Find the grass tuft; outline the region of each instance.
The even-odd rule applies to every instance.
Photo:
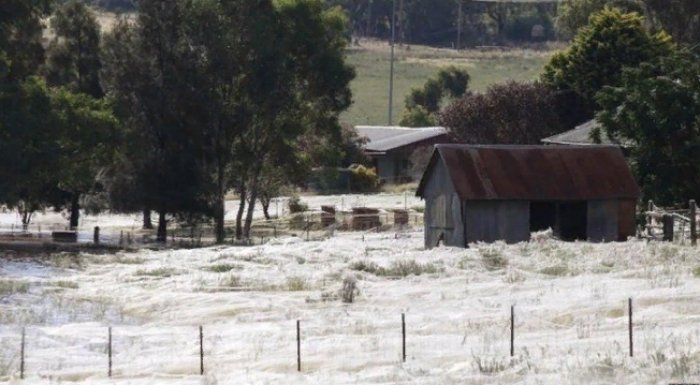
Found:
[[[11,280],[8,279],[4,280],[0,280],[0,296],[12,295],[13,294],[20,294],[27,293],[30,287],[30,283],[26,281],[16,280]]]
[[[243,268],[241,265],[224,263],[220,263],[222,264],[217,264],[204,267],[203,269],[207,271],[218,273],[223,273],[228,272],[232,270],[242,270]]]
[[[177,270],[173,268],[162,267],[154,269],[150,270],[142,269],[136,271],[135,276],[139,276],[160,277],[165,278],[171,277],[178,274]]]
[[[375,263],[370,261],[359,261],[353,262],[350,266],[351,270],[367,272],[378,276],[399,277],[406,277],[410,275],[433,274],[443,271],[443,269],[431,263],[422,264],[418,263],[414,260],[409,260],[405,261],[394,261],[388,268],[382,267]]]

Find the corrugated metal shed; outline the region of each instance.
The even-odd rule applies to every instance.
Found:
[[[516,146],[494,145],[485,146],[465,145],[436,145],[434,154],[417,190],[417,195],[423,197],[425,185],[430,177],[430,170],[439,157],[446,166],[451,180],[457,193],[462,200],[521,200],[540,201],[612,199],[639,199],[640,192],[620,149],[614,146]]]
[[[380,153],[389,151],[433,138],[447,135],[447,130],[443,127],[427,127],[415,128],[391,126],[356,126],[359,135],[368,139],[364,147],[365,151]]]

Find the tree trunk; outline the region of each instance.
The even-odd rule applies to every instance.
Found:
[[[240,191],[240,201],[236,219],[236,232],[235,230],[236,239],[241,240],[243,235],[242,226],[242,220],[246,205],[246,201],[247,193],[245,186],[241,186]]]
[[[165,219],[166,214],[164,210],[160,210],[158,213],[159,217],[158,221],[157,236],[157,242],[163,242],[163,243],[167,241],[167,226],[166,217]]]
[[[251,192],[250,200],[248,204],[248,210],[245,223],[244,234],[245,238],[250,238],[250,231],[252,224],[254,210],[257,198],[257,187],[254,183]]]
[[[253,179],[251,184],[251,188],[250,197],[248,204],[248,210],[246,218],[244,230],[244,234],[245,238],[250,238],[250,230],[252,225],[253,215],[258,193],[258,179],[260,178],[261,168],[262,167],[258,167],[253,175]]]
[[[153,229],[153,225],[151,217],[151,212],[150,208],[144,208],[143,211],[143,229]]]
[[[69,225],[71,230],[73,230],[77,228],[79,224],[80,206],[79,202],[80,194],[78,193],[74,193],[71,198],[70,221]]]
[[[224,243],[225,239],[225,228],[224,224],[225,208],[225,198],[223,194],[221,194],[217,199],[216,207],[214,208],[215,212],[214,211],[215,227],[216,243],[220,244]]]
[[[263,211],[264,216],[266,220],[271,220],[271,217],[269,213],[269,208],[271,201],[272,200],[268,197],[270,196],[261,195],[260,200],[260,201]]]
[[[26,232],[31,221],[32,216],[32,212],[28,211],[24,211],[20,210],[21,212],[22,220],[21,218],[22,224],[22,230]]]
[[[215,229],[216,244],[222,244],[225,240],[225,225],[224,221],[225,213],[225,193],[226,187],[224,168],[221,163],[223,163],[220,159],[218,163],[217,182],[218,183],[217,190],[217,201],[214,209]]]

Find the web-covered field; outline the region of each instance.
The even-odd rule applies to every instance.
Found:
[[[530,243],[514,245],[479,245],[467,250],[446,248],[423,251],[422,231],[377,234],[341,233],[325,241],[305,242],[296,238],[276,239],[261,247],[230,247],[108,255],[55,256],[43,259],[9,258],[0,263],[0,381],[18,382],[21,325],[26,325],[26,383],[209,384],[475,384],[519,383],[528,384],[647,384],[700,381],[700,285],[698,252],[689,246],[634,241],[601,245],[559,242],[541,235]],[[634,299],[635,357],[628,357],[627,297]],[[356,277],[359,292],[352,303],[343,303],[337,294],[347,276]],[[113,326],[114,378],[107,379],[107,325]],[[296,373],[296,319],[301,321],[303,373]],[[510,306],[515,305],[515,358],[509,358]],[[205,376],[199,376],[199,324],[204,326]],[[406,314],[407,362],[401,363],[401,312]]]

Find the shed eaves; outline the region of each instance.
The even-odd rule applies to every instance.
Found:
[[[429,127],[415,128],[388,126],[356,126],[359,135],[368,139],[367,143],[363,146],[365,150],[371,152],[384,152],[388,151],[440,136],[447,135],[447,130],[443,127]]]
[[[457,193],[462,200],[530,200],[539,201],[613,199],[622,198],[639,199],[640,191],[619,148],[614,146],[514,146],[436,145],[434,153],[418,188],[417,195],[422,197],[424,188],[436,161],[444,162]]]

